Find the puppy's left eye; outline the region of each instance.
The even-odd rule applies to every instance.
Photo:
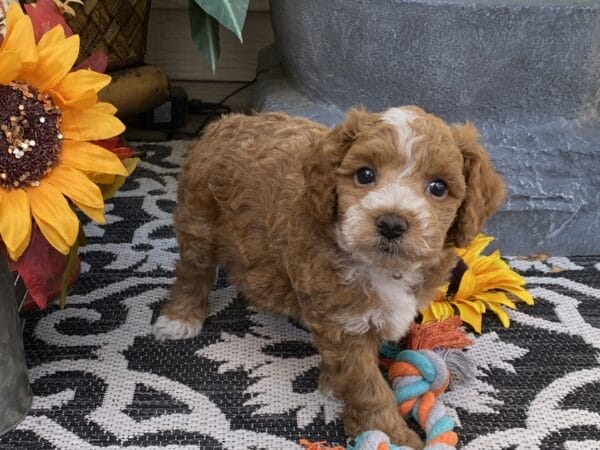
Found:
[[[367,185],[375,182],[376,176],[374,170],[368,167],[363,167],[358,170],[355,175],[355,180],[357,184],[363,185]]]
[[[435,179],[428,184],[426,189],[430,194],[438,199],[444,199],[448,194],[448,189],[447,185],[443,180],[439,179]]]

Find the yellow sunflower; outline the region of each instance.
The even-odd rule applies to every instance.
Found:
[[[75,35],[66,38],[62,26],[56,26],[43,35],[36,45],[31,21],[17,4],[11,4],[6,15],[6,35],[0,46],[0,240],[6,245],[10,259],[17,260],[28,246],[32,228],[32,218],[50,244],[62,253],[67,254],[77,238],[79,230],[79,221],[68,200],[95,221],[104,222],[104,202],[100,188],[90,179],[91,173],[126,176],[128,172],[120,161],[112,152],[89,142],[114,136],[124,132],[124,125],[114,116],[116,109],[110,104],[98,102],[97,92],[110,82],[110,77],[90,70],[71,71],[79,53],[79,37]]]
[[[511,321],[502,306],[515,309],[516,305],[509,297],[519,299],[529,305],[533,305],[533,297],[524,289],[525,281],[520,275],[513,271],[501,257],[498,250],[487,256],[480,254],[494,238],[485,236],[480,234],[467,248],[456,250],[460,259],[451,276],[451,282],[440,288],[439,294],[429,307],[423,313],[422,323],[442,320],[457,315],[466,323],[472,326],[477,333],[481,333],[482,314],[488,309],[497,315],[504,327],[509,327]]]

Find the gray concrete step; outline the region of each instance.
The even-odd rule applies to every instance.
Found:
[[[348,107],[362,103],[373,111],[404,104],[418,104],[452,122],[471,120],[480,128],[493,159],[509,185],[509,197],[502,211],[489,223],[487,231],[497,237],[498,245],[506,252],[517,254],[546,251],[556,254],[592,254],[600,252],[600,0],[372,0],[368,2],[356,0],[304,1],[276,0],[270,7],[279,50],[264,53],[260,66],[272,69],[261,75],[256,91],[255,108],[307,116],[330,125],[339,121]]]

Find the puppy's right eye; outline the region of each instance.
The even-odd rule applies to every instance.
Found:
[[[357,184],[364,185],[370,184],[375,182],[376,176],[374,170],[368,167],[364,167],[359,169],[356,173],[354,178]]]

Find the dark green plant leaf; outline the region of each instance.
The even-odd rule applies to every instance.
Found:
[[[202,9],[195,0],[189,0],[189,15],[192,39],[211,67],[213,74],[216,70],[216,65],[220,55],[219,28],[219,24],[217,20]]]
[[[196,3],[207,13],[213,17],[224,26],[233,32],[242,43],[242,31],[246,16],[249,4],[249,0],[195,0]]]
[[[68,288],[74,273],[79,248],[86,244],[86,237],[80,223],[78,237],[69,252],[67,264],[63,274],[61,287],[59,301],[59,305],[62,309],[66,305],[67,293]]]
[[[127,176],[116,175],[113,184],[99,184],[104,200],[112,198],[116,193],[123,185],[127,179],[128,176],[132,174],[135,169],[140,161],[140,158],[126,158],[121,161],[125,167],[129,175]]]

